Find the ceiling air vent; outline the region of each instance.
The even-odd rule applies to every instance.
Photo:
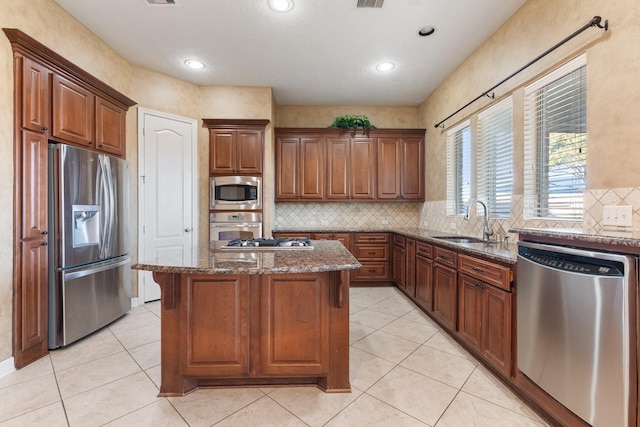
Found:
[[[146,0],[146,2],[150,5],[173,5],[177,2],[174,0]]]
[[[384,0],[357,0],[357,4],[356,7],[359,8],[380,8],[383,6]]]

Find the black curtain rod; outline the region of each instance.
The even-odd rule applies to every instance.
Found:
[[[437,128],[440,127],[444,128],[443,123],[476,101],[486,96],[494,100],[495,96],[494,92],[490,94],[493,90],[518,74],[539,60],[578,35],[590,27],[594,27],[603,28],[606,32],[608,29],[608,20],[605,20],[604,25],[601,25],[602,18],[599,16],[594,16],[589,22],[579,29],[541,54],[531,61],[507,77],[472,100],[438,123],[433,127]]]

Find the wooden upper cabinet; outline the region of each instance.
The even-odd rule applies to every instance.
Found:
[[[27,58],[20,57],[22,64],[22,93],[21,124],[23,128],[39,132],[43,132],[49,129],[49,121],[48,110],[49,112],[48,87],[49,77],[50,71],[45,67]]]
[[[52,88],[53,92],[53,104],[52,108],[53,120],[52,137],[57,138],[87,147],[93,145],[94,125],[94,109],[95,95],[86,89],[71,81],[58,75],[54,75]]]
[[[311,199],[321,201],[357,200],[362,201],[417,201],[424,200],[424,152],[423,141],[424,129],[373,129],[364,134],[347,132],[337,129],[276,128],[276,201]],[[292,162],[295,140],[296,162]],[[324,144],[324,151],[315,150]],[[293,192],[294,185],[300,188]]]
[[[401,159],[400,155],[401,141],[399,138],[380,138],[378,142],[378,174],[377,197],[380,199],[398,199],[401,195],[400,179],[401,167]]]
[[[262,167],[263,159],[262,150],[263,132],[254,130],[232,130],[226,129],[222,130],[210,129],[210,174],[227,174],[231,173],[252,174],[262,175]]]
[[[265,129],[270,120],[230,119],[202,119],[209,131],[210,138],[209,171],[211,175],[226,175],[233,174],[262,176],[263,170],[263,149]]]
[[[350,186],[351,182],[350,169],[351,161],[350,138],[327,138],[326,144],[327,148],[327,172],[326,199],[349,199],[351,195]]]
[[[95,97],[95,143],[97,149],[108,153],[125,157],[125,145],[126,111],[113,103],[99,97]]]
[[[299,159],[299,138],[278,138],[276,141],[276,194],[275,196],[277,200],[294,200],[298,198],[299,194],[298,157]]]
[[[371,200],[375,198],[376,156],[376,142],[375,138],[355,138],[351,140],[350,185],[352,199],[356,199]]]
[[[124,157],[125,153],[125,145],[126,109],[122,108],[114,103],[100,97],[74,82],[58,75],[54,74],[52,80],[52,119],[53,123],[51,135],[53,139],[86,147],[91,147],[106,153]]]
[[[299,160],[300,182],[300,190],[299,194],[301,199],[316,199],[320,200],[324,198],[324,170],[325,166],[324,157],[325,138],[300,138]]]
[[[403,137],[396,137],[380,138],[378,142],[378,199],[395,199],[424,201],[424,139],[419,137]]]

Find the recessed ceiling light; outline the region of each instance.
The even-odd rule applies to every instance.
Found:
[[[432,35],[435,31],[435,28],[432,26],[424,26],[418,31],[418,35],[424,37]]]
[[[184,61],[185,65],[193,69],[203,69],[205,66],[203,62],[193,59],[189,59]]]
[[[376,70],[383,72],[392,70],[395,66],[396,65],[390,62],[383,62],[376,65]]]
[[[278,12],[288,12],[293,9],[294,4],[292,0],[269,0],[268,3],[270,8]]]

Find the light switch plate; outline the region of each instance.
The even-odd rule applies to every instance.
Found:
[[[602,222],[603,226],[632,227],[632,207],[629,205],[624,205],[622,206],[603,206],[603,217]]]

